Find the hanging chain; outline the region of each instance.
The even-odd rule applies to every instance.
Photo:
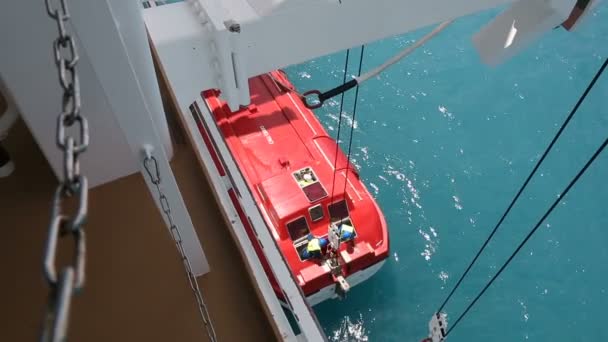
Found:
[[[180,231],[173,219],[168,199],[161,189],[161,180],[158,163],[155,157],[147,152],[143,161],[143,165],[150,179],[151,183],[156,186],[157,191],[161,208],[169,223],[171,235],[175,242],[185,268],[190,286],[196,299],[199,312],[205,326],[209,339],[213,342],[217,341],[215,330],[211,322],[207,308],[204,301],[190,262],[184,249]]]
[[[56,136],[56,143],[63,155],[63,176],[54,194],[51,217],[43,264],[45,278],[50,288],[50,292],[41,337],[41,341],[62,341],[66,339],[71,299],[84,286],[85,270],[85,233],[83,227],[87,217],[88,197],[88,187],[87,178],[80,173],[79,156],[88,148],[89,136],[87,120],[80,113],[81,106],[79,80],[76,68],[79,59],[74,38],[66,29],[66,24],[70,18],[66,0],[59,0],[59,4],[51,4],[52,0],[45,0],[46,10],[49,16],[57,24],[58,36],[53,42],[53,54],[58,73],[59,83],[63,91],[62,100],[62,110],[57,119]],[[62,266],[58,275],[56,266],[57,242],[61,237],[70,237],[75,244],[72,264]],[[64,213],[64,203],[69,198],[74,198],[78,208],[72,214]],[[76,124],[77,138],[68,134],[66,130]]]

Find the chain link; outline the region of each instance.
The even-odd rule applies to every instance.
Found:
[[[83,288],[85,277],[86,240],[83,226],[88,215],[88,182],[86,177],[80,173],[79,155],[87,150],[89,143],[88,121],[80,113],[81,105],[79,79],[77,69],[79,57],[75,40],[66,27],[70,17],[66,0],[45,0],[46,10],[50,18],[56,22],[59,36],[52,43],[54,61],[58,71],[58,80],[63,92],[61,99],[62,111],[58,114],[56,133],[56,143],[63,155],[63,176],[57,187],[53,199],[52,210],[43,263],[43,271],[50,290],[40,341],[66,341],[71,300],[74,294]],[[70,237],[74,244],[74,256],[71,263],[60,268],[59,277],[56,264],[57,246],[58,240],[65,237]],[[65,201],[69,199],[75,200],[77,207],[75,211],[69,214],[65,212]],[[66,131],[77,123],[78,140]]]
[[[168,199],[161,189],[161,179],[157,159],[148,153],[144,158],[143,165],[151,181],[156,187],[161,208],[169,223],[171,236],[175,242],[185,268],[190,286],[196,299],[199,312],[206,329],[209,338],[211,342],[217,342],[215,330],[210,319],[210,317],[191,265],[183,246],[181,234],[179,229],[176,223],[174,223]]]

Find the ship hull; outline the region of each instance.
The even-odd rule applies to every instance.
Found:
[[[346,278],[351,287],[351,288],[356,286],[367,280],[377,273],[382,267],[387,260],[383,260],[363,270],[357,272],[351,275]],[[331,285],[324,288],[317,292],[306,297],[309,304],[313,306],[321,303],[327,300],[339,298],[340,297],[338,293],[336,293],[336,285]]]

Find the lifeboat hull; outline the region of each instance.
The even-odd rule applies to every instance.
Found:
[[[217,90],[204,91],[202,95],[234,159],[265,222],[266,227],[254,227],[239,202],[239,193],[228,192],[255,250],[278,297],[285,302],[283,293],[274,276],[255,233],[255,229],[269,229],[294,277],[312,306],[343,294],[339,279],[345,279],[350,287],[360,284],[379,271],[388,256],[389,242],[386,223],[381,210],[360,179],[357,170],[348,160],[311,111],[305,107],[284,73],[276,71],[250,79],[251,104],[235,112],[221,99]],[[318,238],[325,242],[329,240],[329,232],[331,227],[349,227],[353,230],[351,236],[339,236],[337,248],[332,248],[330,244],[323,244],[321,254],[311,258],[307,248],[310,238]],[[199,124],[202,137],[211,153],[212,145],[205,125]],[[214,161],[221,175],[225,172],[220,164],[223,156],[215,156]]]

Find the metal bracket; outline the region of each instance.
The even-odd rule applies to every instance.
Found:
[[[224,21],[224,24],[226,28],[230,32],[235,33],[239,33],[241,32],[241,28],[240,24],[235,21],[234,19],[232,19]]]
[[[441,342],[445,340],[447,329],[447,314],[440,312],[434,314],[429,322],[429,337],[424,341],[433,342]]]
[[[336,293],[342,298],[344,298],[346,294],[350,289],[350,285],[345,278],[341,275],[340,275],[336,277],[335,276],[336,286]]]
[[[143,144],[141,150],[142,153],[144,158],[150,158],[152,155],[153,150],[154,152],[154,146],[150,144]]]
[[[330,244],[329,249],[330,256],[328,260],[327,259],[327,264],[330,268],[334,282],[336,283],[335,293],[342,299],[345,298],[346,294],[350,289],[350,285],[344,277],[342,273],[342,265],[339,258],[340,234],[338,227],[333,223],[329,228],[328,234],[329,244]]]
[[[329,244],[331,249],[336,252],[339,250],[340,242],[340,232],[338,228],[335,224],[331,224],[329,228],[328,235]]]

